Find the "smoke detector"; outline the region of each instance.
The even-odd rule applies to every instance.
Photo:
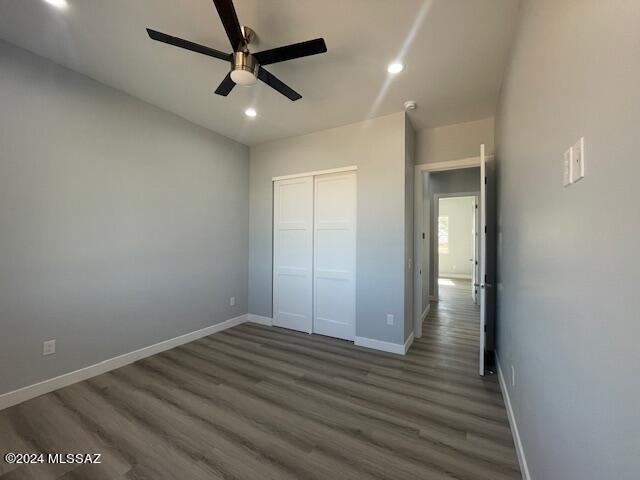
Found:
[[[417,107],[417,103],[414,101],[407,101],[404,103],[404,107],[405,111],[411,111],[416,109]]]

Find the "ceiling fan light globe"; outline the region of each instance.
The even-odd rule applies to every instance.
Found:
[[[236,69],[231,72],[231,78],[237,85],[244,86],[249,86],[253,85],[257,82],[257,78],[252,71],[241,69]]]

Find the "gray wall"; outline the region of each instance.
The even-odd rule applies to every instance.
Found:
[[[405,324],[404,337],[405,341],[413,332],[414,324],[413,288],[414,288],[413,278],[414,260],[413,262],[414,248],[414,204],[415,136],[415,132],[411,123],[405,115],[405,133],[404,146],[405,150],[404,154],[405,162],[405,261],[404,259],[405,271],[404,291],[405,297]]]
[[[235,317],[247,311],[248,191],[248,148],[22,50],[0,43],[0,333],[0,394]],[[42,341],[56,337],[58,353],[42,357]],[[229,296],[236,296],[236,307],[229,307]]]
[[[425,191],[427,206],[429,214],[431,228],[430,251],[433,252],[437,244],[437,233],[434,204],[434,195],[439,194],[467,193],[480,191],[480,167],[475,167],[448,171],[429,173],[426,180],[423,184]],[[435,270],[435,262],[429,262],[429,295],[434,295],[438,276]]]
[[[637,296],[640,262],[637,255],[640,232],[640,203],[637,196],[640,174],[639,150],[640,102],[638,87],[640,76],[640,3],[636,0],[540,0],[525,1],[497,116],[497,154],[499,177],[498,354],[504,372],[515,366],[516,387],[507,386],[533,479],[632,480],[640,476],[640,347],[640,317]],[[570,188],[562,188],[562,153],[582,135],[586,140],[586,178]]]
[[[400,344],[404,342],[405,218],[405,117],[403,112],[359,123],[251,147],[250,158],[250,245],[249,272],[249,313],[270,317],[272,313],[272,177],[352,165],[358,166],[357,179],[357,238],[356,335]],[[387,313],[395,314],[394,326],[386,326]]]
[[[421,130],[416,133],[416,164],[424,164],[463,159],[464,158],[476,157],[480,155],[480,145],[484,142],[486,149],[486,154],[491,156],[494,152],[494,118],[488,118],[480,120]]]

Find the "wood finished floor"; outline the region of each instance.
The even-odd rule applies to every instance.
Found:
[[[406,357],[367,350],[339,340],[250,324],[245,324],[37,398],[0,412],[0,452],[42,452],[103,453],[101,465],[9,465],[0,461],[0,479],[348,479],[521,479],[503,401],[495,377],[482,379],[477,375],[478,349],[478,309],[471,301],[468,282],[454,280],[452,285],[441,285],[441,302],[433,304],[421,338],[416,340]]]

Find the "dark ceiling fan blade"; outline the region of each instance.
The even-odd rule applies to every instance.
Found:
[[[245,40],[237,16],[232,0],[213,0],[215,6],[222,22],[234,52],[238,51],[245,44]]]
[[[253,54],[258,60],[261,65],[267,65],[303,57],[327,52],[327,47],[323,38],[316,39],[267,50]]]
[[[150,38],[157,41],[175,46],[188,50],[223,60],[227,61],[231,60],[232,55],[186,40],[166,34],[147,28],[147,31]]]
[[[235,82],[231,78],[231,74],[230,71],[215,91],[216,94],[223,96],[227,96],[235,86]]]
[[[277,91],[291,100],[294,101],[298,100],[303,97],[295,91],[280,80],[272,74],[265,70],[264,68],[260,67],[258,73],[258,78],[265,83]]]

